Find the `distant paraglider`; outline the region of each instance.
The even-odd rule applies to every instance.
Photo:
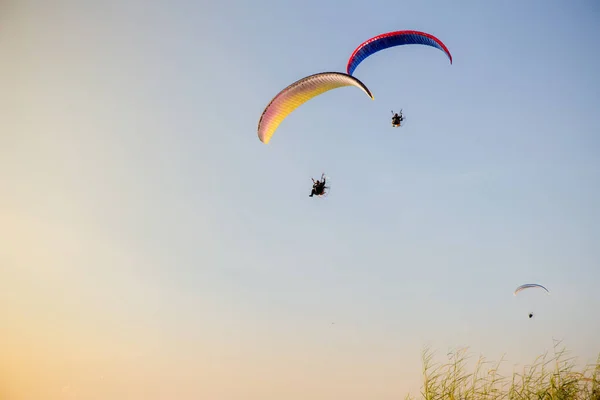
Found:
[[[309,100],[321,94],[333,89],[348,86],[354,86],[360,89],[372,99],[375,99],[369,89],[359,80],[347,74],[335,72],[325,72],[308,76],[293,83],[277,94],[266,107],[261,116],[258,125],[258,137],[263,143],[267,144],[283,120],[297,108]]]
[[[528,289],[537,288],[541,289],[545,291],[549,294],[550,292],[547,288],[539,284],[524,284],[517,287],[514,292],[514,296],[517,296],[517,294],[524,290]],[[535,313],[531,312],[528,315],[529,319],[533,318],[534,314]]]

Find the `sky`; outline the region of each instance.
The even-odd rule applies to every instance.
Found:
[[[279,1],[0,0],[0,230],[0,398],[10,400],[49,399],[160,399],[263,400],[396,399],[420,390],[422,350],[429,346],[443,361],[447,350],[468,346],[471,355],[497,360],[504,354],[508,368],[529,362],[560,340],[582,363],[594,361],[599,353],[600,173],[600,54],[596,51],[600,5],[593,1],[430,2],[333,0]],[[426,31],[442,39],[454,57],[452,66],[441,51],[427,46],[405,46],[372,55],[354,73],[374,93],[374,102],[353,87],[329,91],[298,108],[280,126],[268,146],[259,141],[256,130],[259,117],[271,98],[292,82],[317,72],[344,71],[349,56],[358,44],[377,34],[403,29]],[[311,180],[323,172],[330,176],[332,189],[328,198],[309,198]],[[511,293],[519,284],[543,283],[552,295],[531,289],[516,297]],[[390,110],[404,109],[407,124],[397,130],[390,126]]]

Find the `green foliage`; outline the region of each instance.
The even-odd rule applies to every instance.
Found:
[[[466,348],[448,354],[449,362],[442,364],[433,363],[433,353],[427,349],[423,352],[423,384],[420,397],[425,400],[592,400],[600,400],[600,354],[596,364],[586,366],[577,371],[574,358],[567,358],[565,349],[558,350],[559,343],[555,343],[553,355],[545,354],[536,358],[532,364],[524,367],[521,371],[514,371],[511,376],[503,376],[499,371],[503,359],[496,363],[491,363],[480,357],[476,362],[474,372],[467,372],[466,367],[468,359]],[[409,395],[406,399],[417,399]]]

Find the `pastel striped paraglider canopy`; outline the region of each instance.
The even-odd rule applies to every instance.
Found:
[[[348,86],[354,86],[360,89],[372,99],[375,99],[369,89],[359,80],[347,74],[336,72],[325,72],[308,76],[293,83],[284,89],[275,96],[266,107],[261,116],[258,125],[258,136],[261,141],[266,144],[270,141],[273,135],[283,120],[297,108],[309,100],[321,94],[333,89]]]

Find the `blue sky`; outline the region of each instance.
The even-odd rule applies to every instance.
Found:
[[[128,2],[61,1],[5,3],[0,22],[5,33],[0,40],[3,117],[0,127],[0,213],[6,224],[0,224],[0,256],[1,328],[10,356],[2,367],[13,383],[8,392],[17,399],[35,395],[54,400],[68,395],[157,399],[176,389],[179,398],[245,399],[398,397],[419,388],[421,350],[428,345],[441,352],[462,345],[496,360],[505,352],[511,364],[529,362],[559,339],[584,361],[593,361],[600,350],[598,335],[600,237],[599,149],[600,57],[595,50],[600,8],[595,2],[471,2],[312,1]],[[353,87],[333,90],[301,106],[283,122],[268,146],[257,140],[256,128],[262,110],[277,92],[304,76],[323,71],[343,71],[355,46],[373,35],[400,29],[422,30],[440,38],[453,54],[453,66],[439,50],[423,46],[406,46],[377,53],[362,63],[354,73],[373,91],[375,102]],[[331,177],[332,192],[327,199],[309,199],[311,180],[323,171]],[[514,299],[513,288],[528,281],[542,283],[553,292],[550,297],[531,291]],[[390,109],[404,108],[407,124],[401,129],[390,128]],[[22,362],[24,349],[34,362]]]

